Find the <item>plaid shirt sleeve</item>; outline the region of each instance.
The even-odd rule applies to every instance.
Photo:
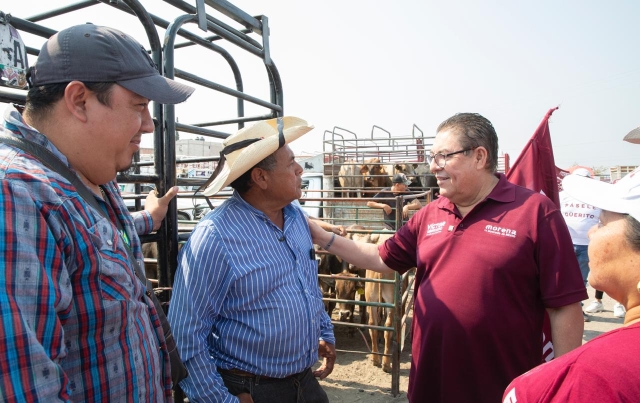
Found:
[[[61,318],[68,314],[71,307],[72,290],[62,251],[70,246],[66,238],[54,236],[39,208],[25,188],[12,186],[12,182],[4,180],[0,182],[1,190],[0,195],[0,236],[4,244],[0,256],[0,267],[5,268],[0,280],[0,319],[2,323],[0,329],[0,375],[0,394],[4,401],[28,402],[33,401],[65,401],[70,399],[70,391],[67,378],[59,363],[66,355]]]

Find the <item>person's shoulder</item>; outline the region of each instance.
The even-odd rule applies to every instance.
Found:
[[[383,188],[373,197],[387,197],[387,195],[392,194],[391,189],[392,188]]]
[[[10,186],[16,188],[24,188],[27,194],[35,195],[38,200],[46,202],[60,202],[64,195],[64,189],[70,186],[61,186],[61,183],[66,182],[60,175],[52,171],[35,158],[19,150],[3,150],[0,144],[0,172],[5,182]],[[12,153],[12,157],[9,157],[8,153]]]

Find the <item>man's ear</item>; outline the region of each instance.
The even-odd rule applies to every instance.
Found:
[[[253,182],[258,187],[263,190],[267,189],[268,185],[268,171],[265,170],[261,168],[252,168],[251,175],[250,175]]]
[[[476,163],[476,167],[481,170],[485,169],[488,163],[488,154],[487,149],[482,146],[478,146],[474,151],[474,158]]]
[[[69,113],[81,122],[86,123],[88,118],[86,107],[86,102],[89,97],[90,92],[82,82],[78,81],[72,81],[66,86],[63,97],[65,105]]]

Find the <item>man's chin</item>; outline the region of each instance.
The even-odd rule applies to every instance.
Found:
[[[117,172],[125,172],[130,170],[133,166],[134,162],[132,157],[128,164],[124,164],[123,166],[118,166],[117,168]]]

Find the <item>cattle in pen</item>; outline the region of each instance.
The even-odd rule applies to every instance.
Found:
[[[332,254],[326,253],[318,253],[316,250],[318,257],[318,274],[323,275],[333,275],[341,273],[343,264],[341,260]],[[336,299],[336,282],[334,278],[323,277],[319,277],[318,282],[323,298]],[[325,308],[330,318],[336,305],[335,301],[324,301]]]
[[[366,159],[363,163],[359,163],[353,160],[349,160],[342,164],[338,173],[338,181],[340,185],[346,191],[342,193],[344,197],[360,197],[362,189],[375,186],[371,179],[370,174],[371,169],[381,163],[379,158]]]
[[[380,367],[386,372],[391,372],[391,350],[393,343],[393,332],[389,331],[384,331],[384,356],[381,357],[379,353],[378,341],[380,333],[378,330],[370,329],[372,357],[371,358],[373,365]],[[383,303],[394,303],[395,299],[395,288],[393,283],[365,282],[365,300],[368,302]],[[379,326],[384,322],[384,327],[393,327],[396,314],[403,315],[403,312],[396,312],[391,308],[381,308],[374,306],[367,306],[367,315],[368,319],[367,324],[371,326]],[[355,241],[375,244],[380,245],[394,234],[376,234],[352,234]],[[364,269],[366,279],[387,280],[394,280],[395,273],[383,274]],[[401,285],[401,296],[406,291],[407,285],[406,278]]]
[[[401,173],[405,174],[408,179],[412,181],[411,186],[420,186],[420,180],[416,172],[416,168],[418,164],[399,162],[394,163],[387,163],[369,164],[368,179],[370,182],[372,187],[380,189],[384,188],[388,188],[392,186],[392,177],[397,174]]]

